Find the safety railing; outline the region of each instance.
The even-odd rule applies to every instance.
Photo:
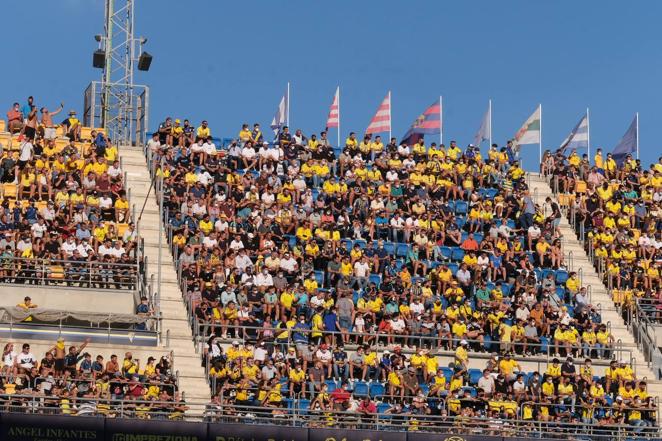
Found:
[[[0,413],[8,412],[49,415],[90,416],[95,415],[118,418],[178,419],[183,421],[185,412],[190,408],[186,403],[176,399],[168,400],[153,399],[149,400],[132,398],[131,395],[126,395],[123,399],[99,398],[91,396],[73,397],[62,397],[42,395],[0,394]]]
[[[383,345],[381,349],[386,349],[390,345],[401,345],[416,348],[429,348],[439,350],[451,351],[459,344],[460,340],[466,340],[470,346],[485,345],[483,340],[466,338],[417,335],[407,335],[387,333],[370,333],[321,331],[324,337],[329,336],[334,342],[348,336],[352,344],[366,344],[374,346]],[[317,331],[301,328],[268,328],[237,325],[228,328],[237,332],[234,339],[243,343],[261,341],[283,348],[293,345],[301,344],[308,345],[311,336],[317,336]],[[545,345],[541,343],[507,342],[493,341],[488,346],[496,352],[507,352],[512,351],[524,353],[524,348],[533,354],[528,356],[527,363],[537,362],[537,370],[541,371],[557,356],[557,352],[565,351],[565,346],[561,344],[556,345],[553,341]],[[606,360],[616,360],[627,364],[636,370],[636,365],[632,349],[624,347],[621,341],[617,340],[611,345],[606,347],[601,345],[573,345],[570,356],[575,355],[579,357],[586,354],[595,358],[602,358]],[[202,323],[196,320],[194,328],[194,337],[198,342],[205,341],[212,335],[216,335],[221,328],[220,324]],[[271,337],[263,338],[264,331],[268,331]],[[278,338],[278,335],[287,333],[286,338]],[[192,310],[191,301],[188,308]]]
[[[139,267],[138,263],[129,264],[97,261],[83,261],[48,259],[36,258],[32,259],[17,257],[1,257],[0,262],[0,284],[45,285],[53,287],[61,287],[92,288],[106,290],[137,290],[141,285]]]

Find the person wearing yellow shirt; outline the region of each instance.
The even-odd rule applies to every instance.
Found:
[[[551,376],[547,376],[547,377],[541,388],[542,396],[546,397],[547,398],[554,399],[556,395],[556,389],[554,383],[554,378]]]
[[[555,380],[559,379],[561,376],[561,366],[559,361],[556,357],[552,360],[552,364],[548,365],[545,375],[548,377],[550,377]]]
[[[455,141],[451,141],[450,145],[447,151],[447,157],[449,157],[453,162],[457,161],[457,160],[462,153],[461,149],[457,146]]]
[[[499,362],[499,373],[505,376],[505,377],[508,382],[512,381],[516,379],[516,373],[522,370],[520,365],[517,361],[512,358],[511,354],[506,353],[503,358]]]
[[[211,137],[211,131],[206,120],[202,120],[201,125],[196,130],[196,137],[199,138],[206,139],[210,137]],[[256,141],[254,142],[259,142],[259,139],[256,138],[252,132],[250,139]],[[259,124],[258,126],[258,133],[259,131]]]
[[[468,368],[468,341],[463,339],[458,346],[455,352],[455,361]]]
[[[297,360],[294,368],[289,370],[289,392],[290,398],[297,396],[301,392],[305,391],[304,387],[306,375],[305,371],[301,368],[301,363]]]

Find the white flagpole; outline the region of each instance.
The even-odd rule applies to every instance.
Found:
[[[439,100],[440,110],[440,145],[443,144],[443,98],[440,94]]]
[[[636,151],[637,159],[639,159],[639,115],[637,111],[636,116]]]
[[[589,164],[589,166],[591,162],[590,151],[590,123],[589,110],[588,106],[586,110],[587,128],[587,153]]]
[[[491,99],[489,99],[488,104],[488,114],[489,112],[488,119],[489,141],[488,150],[491,148],[492,144],[492,103]]]
[[[389,110],[389,144],[392,136],[392,112],[391,95],[391,91],[388,92]]]
[[[543,134],[542,127],[542,106],[543,105],[539,104],[539,108],[540,122],[539,127],[540,125],[539,136],[539,163],[543,162],[542,161],[542,132]]]
[[[337,146],[340,147],[340,90],[338,85],[337,90],[337,94],[338,100],[337,104],[338,108],[338,116],[337,133],[337,137],[338,141],[337,142]]]
[[[290,123],[290,82],[288,82],[287,85],[287,100],[286,119],[286,123],[289,127]]]

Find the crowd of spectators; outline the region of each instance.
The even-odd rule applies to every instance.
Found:
[[[7,114],[6,128],[11,134],[0,148],[0,181],[2,185],[2,201],[0,208],[0,280],[5,283],[66,283],[70,285],[98,286],[112,288],[135,288],[136,269],[128,269],[136,264],[137,232],[132,220],[117,148],[102,130],[83,131],[82,124],[73,109],[61,124],[54,123],[53,116],[62,111],[63,105],[51,112],[45,107],[38,107],[34,98],[30,96],[24,106],[15,103]],[[100,264],[89,267],[94,261]]]
[[[218,149],[208,131],[180,128],[167,119],[147,145],[154,168],[164,182],[164,213],[196,331],[209,337],[205,358],[215,403],[273,407],[275,413],[285,413],[292,402],[322,410],[339,409],[331,394],[349,394],[341,409],[362,412],[360,397],[377,398],[380,410],[452,417],[455,422],[469,416],[617,423],[648,426],[655,414],[644,383],[638,382],[630,366],[613,361],[605,376],[594,376],[590,361],[615,357],[613,337],[576,273],[568,270],[560,239],[561,207],[550,198],[537,205],[510,143],[503,149],[493,144],[484,155],[475,145],[462,149],[453,140],[448,147],[420,139],[414,146],[351,133],[342,148],[332,146],[324,132],[308,137],[300,130],[281,129],[272,143],[257,125],[244,124],[236,140]],[[546,372],[524,373],[515,359],[536,355],[548,356]],[[485,372],[468,368],[472,351],[494,352]],[[440,350],[454,351],[448,368],[437,355]],[[585,358],[578,372],[572,359]],[[226,353],[221,343],[235,340]],[[494,381],[492,390],[485,390],[485,381]],[[241,348],[241,340],[256,344]],[[629,391],[640,390],[638,398]]]
[[[605,285],[611,290],[616,303],[626,305],[643,298],[652,319],[659,320],[662,315],[662,284],[660,276],[662,268],[662,157],[648,168],[629,154],[619,166],[610,153],[604,159],[602,151],[598,149],[591,164],[586,154],[581,157],[574,151],[567,155],[562,152],[547,153],[545,170],[559,183],[555,185],[574,215],[575,226],[586,240],[587,250],[596,258],[595,262],[604,275]]]
[[[0,371],[0,408],[4,411],[75,415],[131,416],[145,418],[181,418],[186,407],[177,389],[177,383],[170,356],[150,357],[143,363],[129,352],[124,353],[123,358],[113,353],[108,359],[99,354],[95,357],[85,349],[90,339],[78,346],[66,346],[64,339],[60,338],[48,349],[40,360],[33,354],[29,343],[24,343],[20,348],[9,342],[4,345]]]

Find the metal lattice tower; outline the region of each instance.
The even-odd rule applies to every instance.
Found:
[[[103,127],[115,143],[126,145],[134,145],[143,141],[143,136],[147,126],[148,87],[134,84],[134,68],[142,51],[142,45],[146,42],[146,38],[134,38],[134,0],[105,0],[104,33],[95,37],[104,53],[105,64],[100,82],[92,82],[85,93],[85,124]]]

